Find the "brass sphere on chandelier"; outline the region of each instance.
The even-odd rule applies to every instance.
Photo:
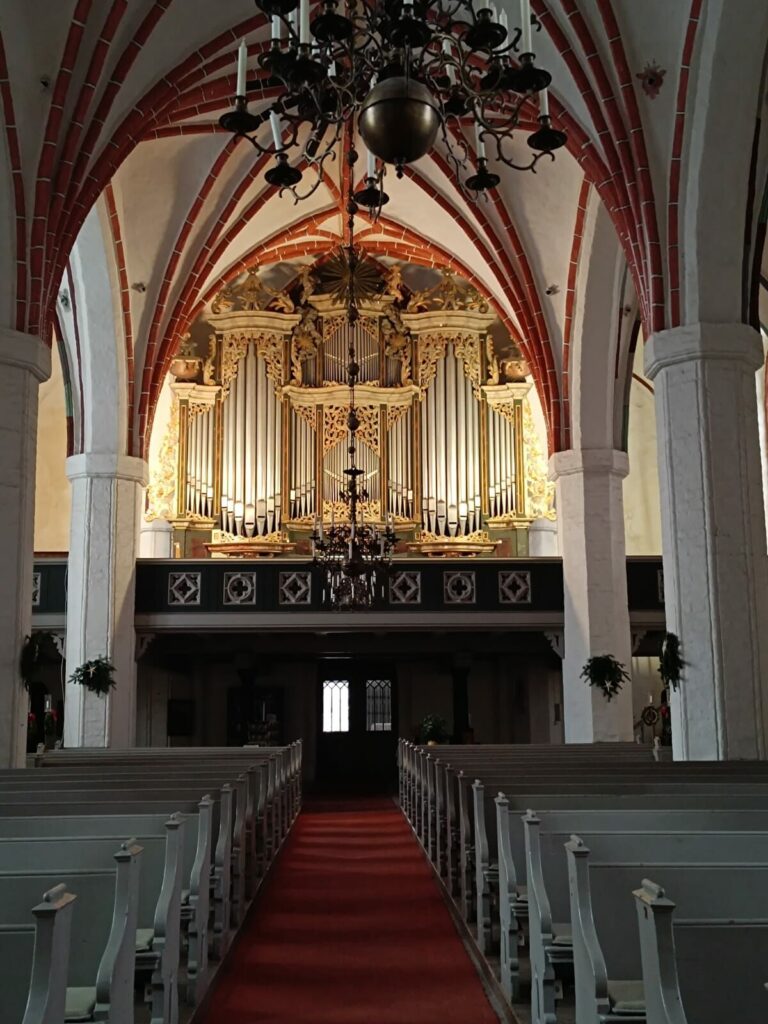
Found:
[[[431,150],[435,142],[441,121],[440,109],[436,100],[425,84],[403,76],[388,78],[374,86],[363,101],[358,118],[358,127],[364,143],[374,155],[386,163],[395,165],[401,175],[403,166],[419,160]]]

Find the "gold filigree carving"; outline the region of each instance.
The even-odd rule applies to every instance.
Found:
[[[256,270],[252,269],[247,272],[244,281],[226,286],[214,299],[211,306],[213,314],[220,314],[236,310],[245,311],[261,311],[269,309],[283,313],[293,313],[295,304],[287,291],[278,291],[269,287],[261,281]]]
[[[249,344],[255,344],[257,353],[264,358],[268,377],[277,389],[284,384],[285,367],[283,335],[278,333],[263,333],[255,335],[228,333],[222,339],[221,375],[224,394],[228,393],[229,387],[237,374],[239,365],[246,353]]]
[[[507,403],[503,404],[494,404],[490,406],[491,409],[514,425],[515,425],[515,410],[514,403]]]
[[[147,490],[147,505],[144,517],[148,523],[158,519],[172,520],[176,513],[176,496],[177,462],[179,438],[179,401],[174,397],[172,402],[171,415],[158,454],[158,459],[149,465],[149,482]]]
[[[188,401],[188,420],[191,421],[202,415],[212,412],[214,407],[211,403],[192,400]]]
[[[418,385],[421,391],[421,396],[423,399],[436,376],[437,362],[444,357],[447,345],[447,338],[441,335],[427,334],[421,334],[418,340]]]
[[[396,423],[403,417],[410,407],[407,405],[400,405],[396,406],[387,406],[387,429],[391,430]]]
[[[232,381],[236,378],[239,363],[246,353],[248,344],[248,338],[242,335],[226,334],[222,337],[221,370],[221,382],[226,394]]]
[[[349,507],[341,501],[333,501],[323,500],[323,518],[324,524],[333,521],[342,523],[349,521]],[[362,521],[370,521],[377,522],[381,521],[381,507],[379,499],[359,503],[358,508]]]
[[[556,517],[554,506],[555,494],[555,484],[548,480],[547,460],[542,451],[529,400],[525,399],[523,403],[523,435],[525,451],[525,468],[527,513],[532,519],[543,518],[555,521]]]
[[[451,339],[456,356],[461,360],[465,374],[472,384],[476,399],[480,397],[481,370],[481,354],[480,335],[472,333],[456,336]]]
[[[438,309],[443,310],[470,310],[485,313],[490,309],[488,303],[472,286],[459,284],[452,272],[446,269],[442,271],[441,280],[437,285],[429,289],[413,293],[408,304],[408,311],[412,313]]]
[[[325,454],[335,447],[341,440],[346,438],[349,432],[348,423],[349,410],[348,406],[332,405],[324,406],[324,432],[323,447]],[[378,455],[380,451],[379,422],[379,406],[365,405],[356,408],[357,414],[360,424],[357,433],[358,438],[362,441]]]
[[[313,431],[316,431],[317,427],[317,410],[315,406],[294,405],[293,408],[294,412],[306,422]]]

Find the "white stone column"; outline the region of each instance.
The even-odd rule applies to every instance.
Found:
[[[565,742],[630,741],[633,737],[631,684],[627,683],[610,702],[579,675],[590,656],[610,654],[623,663],[629,673],[631,664],[631,642],[628,607],[622,482],[629,469],[626,453],[611,449],[584,449],[559,452],[550,459],[550,477],[557,482],[557,506],[564,581],[564,633],[563,690]]]
[[[744,324],[694,324],[652,335],[645,348],[646,373],[655,385],[667,629],[680,637],[682,658],[687,662],[679,692],[671,694],[674,757],[681,759],[765,758],[768,707],[768,572],[754,373],[764,358],[759,333]]]
[[[50,376],[52,354],[39,338],[0,327],[0,562],[2,569],[0,576],[0,767],[23,767],[26,749],[26,720],[28,700],[19,675],[19,658],[24,639],[31,631],[31,619],[38,400],[39,384]]]
[[[112,454],[88,453],[69,457],[66,472],[72,484],[72,515],[68,578],[66,663],[68,675],[84,662],[100,656],[108,656],[116,668],[116,686],[107,698],[96,696],[79,685],[66,684],[64,743],[66,747],[89,746],[127,747],[135,744],[136,718],[136,677],[134,616],[135,570],[144,491],[147,481],[147,465],[142,459]]]

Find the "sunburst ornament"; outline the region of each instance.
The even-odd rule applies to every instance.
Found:
[[[355,246],[343,246],[330,257],[325,268],[327,286],[332,297],[338,301],[344,301],[349,307],[357,307],[359,303],[377,294],[381,284],[381,275],[376,265],[362,250]]]

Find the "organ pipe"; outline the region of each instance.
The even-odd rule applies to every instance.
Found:
[[[480,527],[473,511],[476,499],[480,492],[480,460],[476,443],[471,443],[470,439],[479,437],[478,419],[480,406],[473,393],[471,382],[466,379],[461,362],[450,349],[437,364],[434,380],[424,399],[423,418],[427,428],[422,433],[422,483],[426,513],[423,525],[429,532],[444,536],[463,536]]]

